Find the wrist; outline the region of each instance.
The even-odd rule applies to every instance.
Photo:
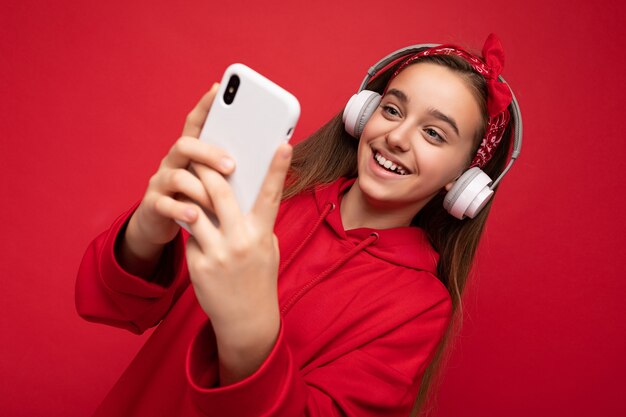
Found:
[[[136,218],[136,212],[130,219],[124,230],[122,228],[119,238],[119,244],[116,248],[116,257],[120,266],[128,272],[134,275],[146,278],[153,274],[163,252],[165,245],[161,244],[153,244],[141,236],[137,227]]]
[[[234,355],[245,355],[250,352],[261,346],[269,345],[273,345],[279,332],[280,324],[280,319],[254,323],[248,323],[240,325],[235,324],[223,331],[218,328],[215,329],[216,336],[218,344],[224,352],[232,353]]]
[[[124,236],[123,243],[131,255],[141,260],[149,261],[160,255],[165,245],[161,243],[154,243],[150,241],[144,233],[142,233],[141,228],[137,219],[139,212],[135,212],[129,221]]]
[[[274,347],[280,330],[280,316],[275,318],[259,321],[254,320],[244,325],[236,326],[224,332],[214,329],[216,334],[220,371],[220,386],[228,385],[241,380],[251,375],[259,368],[269,355]]]

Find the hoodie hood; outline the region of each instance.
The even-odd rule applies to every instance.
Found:
[[[318,209],[321,214],[330,203],[338,208],[330,211],[325,218],[325,223],[341,238],[357,244],[373,234],[378,236],[377,241],[363,250],[376,257],[396,265],[430,272],[436,275],[437,264],[439,256],[430,243],[424,229],[412,226],[383,229],[359,228],[345,231],[343,225],[339,208],[341,200],[344,194],[354,183],[355,179],[341,178],[333,183],[316,187],[314,194]]]

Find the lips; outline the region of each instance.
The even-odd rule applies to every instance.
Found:
[[[406,167],[402,165],[397,161],[386,158],[382,154],[375,150],[373,150],[373,157],[377,164],[386,170],[394,173],[398,175],[407,175],[411,172]]]

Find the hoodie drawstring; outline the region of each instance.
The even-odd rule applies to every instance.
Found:
[[[290,255],[285,261],[281,263],[278,274],[279,276],[287,268],[314,234],[322,223],[328,214],[336,208],[335,203],[328,203],[311,229],[307,235],[298,246]]]
[[[346,253],[331,266],[301,287],[283,306],[281,310],[281,314],[282,316],[286,315],[295,304],[297,302],[311,289],[320,282],[338,269],[356,254],[370,245],[377,241],[379,237],[377,233],[372,233],[367,238],[363,240],[356,246]],[[310,237],[317,228],[320,221],[318,221],[311,232],[294,252],[298,252],[310,238]],[[293,253],[281,269],[281,273],[296,255]],[[327,214],[325,209],[322,219]],[[328,212],[334,209],[334,203],[333,205]]]

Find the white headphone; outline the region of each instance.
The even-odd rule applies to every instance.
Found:
[[[467,217],[474,218],[492,197],[495,188],[510,168],[521,152],[522,138],[522,120],[519,105],[511,89],[512,98],[512,108],[511,119],[514,124],[514,145],[510,161],[498,178],[494,181],[478,167],[472,167],[461,175],[455,182],[453,186],[444,198],[444,208],[453,216],[459,219]],[[382,97],[379,93],[364,89],[370,79],[382,69],[399,58],[419,52],[427,48],[439,46],[438,44],[419,44],[398,50],[386,56],[370,68],[357,93],[350,98],[343,112],[343,121],[347,132],[352,136],[359,139],[365,125],[380,103]],[[498,80],[508,85],[500,75]]]

